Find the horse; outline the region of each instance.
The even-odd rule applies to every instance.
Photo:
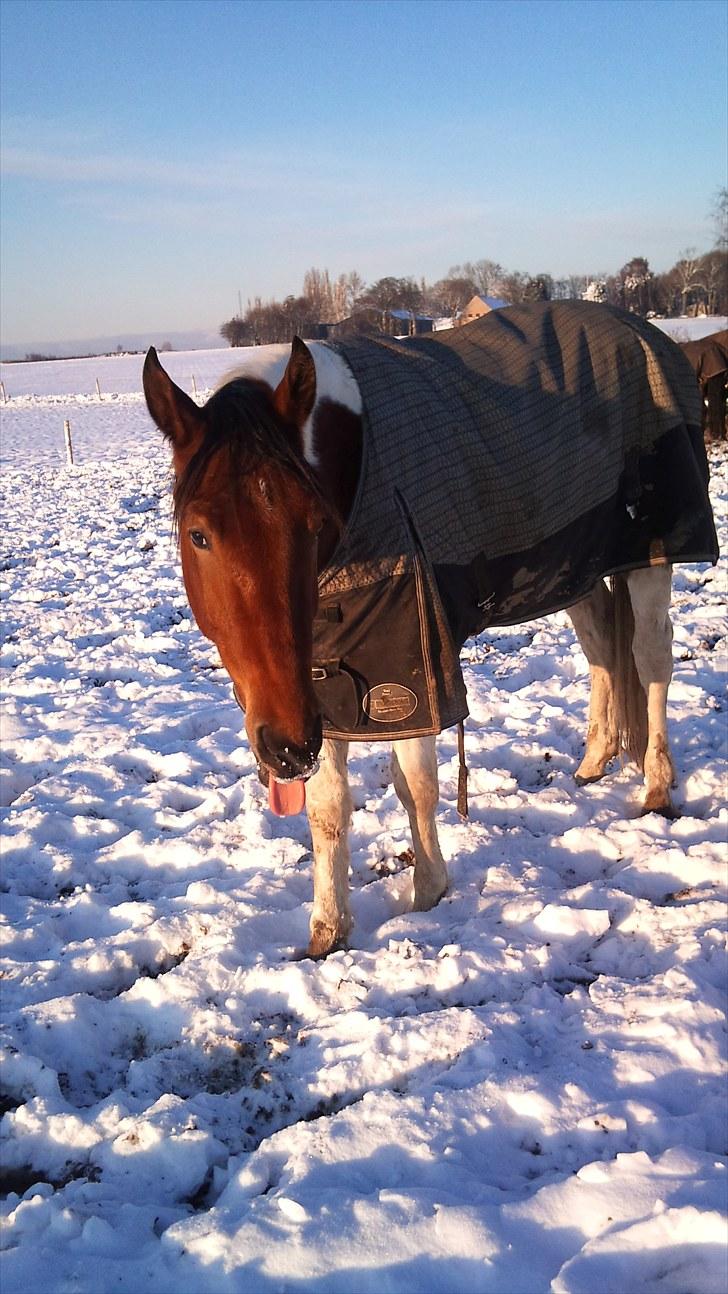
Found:
[[[276,812],[307,810],[313,845],[313,902],[307,955],[319,959],[344,944],[350,931],[348,741],[391,739],[393,786],[409,818],[414,858],[413,909],[431,910],[447,890],[448,877],[437,834],[438,781],[435,736],[467,713],[456,660],[464,639],[481,628],[566,608],[589,666],[590,694],[585,750],[575,776],[580,785],[601,779],[614,757],[627,751],[644,770],[643,812],[674,813],[670,792],[675,776],[668,739],[666,705],[672,667],[670,605],[672,560],[717,560],[695,379],[675,344],[648,324],[587,302],[508,308],[435,338],[322,341],[251,351],[244,370],[227,377],[201,408],[169,378],[152,347],[144,362],[143,383],[149,414],[172,448],[174,513],[187,598],[202,634],[215,643],[244,715],[248,739]],[[440,476],[463,470],[468,480],[445,481],[450,511],[428,551],[422,500]],[[459,435],[469,417],[479,422],[472,455],[445,423],[454,404]],[[352,665],[345,659],[354,639],[365,655]],[[385,658],[399,644],[405,673]],[[393,443],[392,426],[402,429],[409,448]],[[616,337],[608,365],[604,337]],[[391,516],[376,512],[390,494]],[[351,640],[337,647],[342,622]],[[475,492],[458,509],[459,490]],[[437,679],[444,661],[455,674]]]
[[[703,406],[703,428],[706,441],[724,441],[728,435],[728,330],[724,329],[694,341],[679,343],[682,351],[693,368],[701,391]]]

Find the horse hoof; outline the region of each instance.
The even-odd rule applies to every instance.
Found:
[[[679,812],[672,803],[668,795],[660,791],[650,791],[645,797],[641,812],[641,816],[645,816],[650,813],[656,813],[668,820],[676,820],[681,816]]]
[[[346,934],[329,926],[323,922],[317,921],[312,925],[311,935],[306,955],[313,960],[321,960],[331,953],[344,947]]]
[[[419,893],[416,889],[414,893],[413,908],[414,911],[428,911],[436,906],[447,892],[447,885],[433,893]]]
[[[588,785],[596,782],[600,780],[606,775],[608,766],[613,756],[612,754],[603,760],[596,760],[585,768],[585,759],[574,774],[575,783],[580,786]]]

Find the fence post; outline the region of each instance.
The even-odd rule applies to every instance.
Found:
[[[66,460],[68,466],[73,466],[74,462],[73,450],[71,434],[71,425],[69,420],[64,420],[64,436],[66,452]]]
[[[100,386],[98,376],[95,381],[97,397],[100,401],[101,397],[101,393]]]
[[[196,398],[197,395],[197,389],[196,382],[194,374],[192,374],[192,381],[193,393]]]
[[[0,396],[1,394],[3,404],[7,404],[7,398],[4,383],[1,379],[0,381]]]

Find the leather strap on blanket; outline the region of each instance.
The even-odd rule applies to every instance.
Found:
[[[457,810],[460,817],[464,820],[469,818],[467,785],[468,781],[468,771],[465,759],[464,730],[464,721],[460,720],[457,726],[458,736],[458,757],[459,761],[458,782]]]

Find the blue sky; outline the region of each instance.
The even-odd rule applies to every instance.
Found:
[[[440,277],[456,262],[486,257],[529,273],[612,273],[633,255],[646,255],[655,270],[668,269],[684,248],[711,246],[710,202],[726,178],[726,5],[717,0],[299,0],[2,0],[2,337],[3,343],[217,326],[236,312],[238,299],[299,292],[305,270],[314,265],[336,274],[355,269],[369,282],[386,274]]]

